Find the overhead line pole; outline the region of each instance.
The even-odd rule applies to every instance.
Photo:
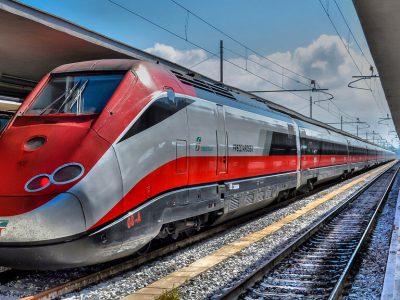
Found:
[[[375,135],[376,135],[378,134],[374,132],[376,131],[371,131],[373,132],[366,132],[366,139],[369,141],[368,135],[372,134],[372,142],[375,143]]]
[[[223,83],[223,40],[220,40],[220,82]]]

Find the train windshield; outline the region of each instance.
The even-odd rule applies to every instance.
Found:
[[[59,75],[53,76],[25,114],[32,115],[65,114],[96,114],[101,112],[113,94],[120,83],[124,75],[120,73],[116,74],[101,74],[80,75],[78,74]]]
[[[2,132],[5,127],[6,127],[12,116],[11,115],[7,113],[2,113],[0,110],[0,133]]]

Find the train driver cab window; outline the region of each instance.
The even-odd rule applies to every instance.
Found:
[[[100,113],[108,102],[123,78],[123,73],[92,73],[88,74],[59,74],[52,76],[48,83],[34,101],[30,108],[25,114],[30,115],[65,114],[96,114]]]
[[[1,113],[0,111],[0,134],[7,125],[11,118],[11,114]]]

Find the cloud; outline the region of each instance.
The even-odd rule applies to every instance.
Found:
[[[156,43],[153,47],[145,50],[146,51],[153,54],[164,58],[173,62],[175,62],[185,66],[190,66],[199,61],[203,60],[208,56],[204,50],[198,49],[182,51],[176,49],[171,46],[159,43]]]
[[[341,40],[338,36],[322,35],[308,45],[296,49],[290,52],[278,52],[267,55],[265,58],[252,54],[246,60],[244,56],[230,55],[226,52],[226,59],[230,62],[224,62],[224,83],[245,90],[279,90],[282,86],[286,89],[304,89],[309,82],[308,80],[276,65],[269,61],[273,61],[299,74],[304,74],[309,78],[315,79],[320,86],[327,89],[335,96],[334,103],[346,114],[370,122],[371,127],[367,130],[381,132],[383,136],[388,134],[389,126],[377,125],[377,120],[388,112],[386,101],[379,81],[373,81],[369,82],[374,90],[375,101],[369,91],[348,88],[347,86],[353,75],[359,75],[358,71]],[[180,50],[168,45],[158,43],[146,51],[187,67],[214,79],[219,80],[219,58],[211,56],[202,49]],[[307,115],[309,110],[309,104],[307,100],[312,95],[314,100],[325,100],[327,96],[320,93],[297,92],[303,99],[290,93],[265,93],[261,95],[273,101]],[[314,104],[313,117],[324,122],[338,122],[340,112],[330,102],[319,102],[323,109]],[[363,67],[361,71],[368,75],[369,66],[364,59],[350,47],[349,51],[358,65]],[[356,128],[346,124],[344,129],[355,134]],[[366,87],[364,82],[359,82],[359,86]],[[344,121],[352,121],[345,116]],[[328,108],[331,113],[327,112]],[[248,72],[258,75],[253,75]]]

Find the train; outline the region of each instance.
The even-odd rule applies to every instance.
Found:
[[[52,270],[98,264],[134,254],[155,239],[177,238],[182,234],[199,230],[260,209],[302,190],[312,189],[314,185],[359,171],[394,159],[394,153],[346,133],[310,119],[287,114],[252,98],[250,94],[240,92],[217,82],[207,81],[194,74],[149,61],[117,59],[106,59],[68,64],[53,69],[40,81],[11,118],[7,117],[0,133],[0,265],[18,269]]]

